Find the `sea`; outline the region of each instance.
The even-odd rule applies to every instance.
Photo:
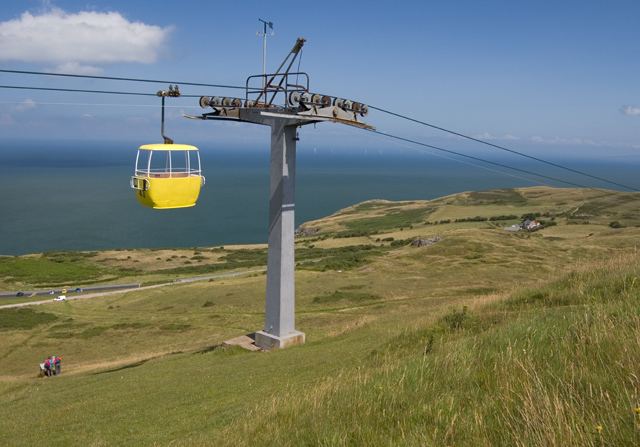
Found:
[[[68,250],[94,250],[124,248],[192,247],[267,242],[269,184],[269,148],[240,148],[228,149],[201,147],[201,156],[206,181],[196,207],[176,210],[152,210],[139,205],[129,185],[138,142],[88,142],[84,141],[22,142],[0,142],[0,196],[2,200],[0,223],[0,255],[13,255]],[[336,149],[309,148],[298,149],[296,179],[296,224],[327,216],[345,207],[370,199],[406,200],[429,199],[463,191],[530,186],[541,183],[557,186],[568,186],[546,179],[535,179],[519,171],[510,171],[494,166],[437,157],[432,154],[398,150]],[[637,176],[640,160],[554,160],[600,176],[640,186]],[[612,186],[530,161],[495,158],[496,161],[597,187]]]

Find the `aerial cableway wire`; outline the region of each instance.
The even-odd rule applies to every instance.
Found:
[[[459,152],[443,148],[425,143],[410,139],[387,133],[376,130],[369,130],[369,132],[406,142],[421,146],[462,157],[473,160],[478,161],[500,167],[509,169],[526,174],[565,184],[582,188],[589,188],[588,186],[581,184],[538,173],[533,171],[515,167],[502,163],[484,159]]]
[[[437,157],[474,167],[490,172],[496,173],[503,176],[507,176],[527,181],[536,185],[540,185],[554,187],[554,185],[541,180],[514,173],[506,172],[508,171],[488,167],[476,162],[464,160],[459,157],[449,156],[438,152],[420,148],[415,148],[411,147],[412,151],[414,149],[418,151],[423,152],[428,155]]]
[[[229,85],[187,82],[173,81],[160,80],[137,78],[117,77],[93,75],[85,75],[65,73],[53,73],[32,71],[0,69],[1,73],[21,74],[64,77],[109,80],[152,83],[173,84],[207,87],[235,89],[245,89],[245,87]]]
[[[0,85],[0,88],[9,89],[34,90],[45,91],[71,92],[84,93],[110,94],[119,95],[147,96],[158,97],[155,93],[134,92],[126,91],[95,90],[83,89],[58,88],[48,87],[19,86],[11,85]],[[181,94],[180,97],[198,98],[203,95],[197,95]]]
[[[109,107],[134,107],[157,108],[157,105],[151,104],[140,104],[118,103],[91,103],[61,102],[46,102],[38,101],[37,106],[79,106],[102,107],[100,106]],[[165,105],[165,108],[193,108],[200,109],[200,106],[178,105]],[[0,104],[15,105],[17,106],[24,105],[24,100],[22,101],[0,101]]]
[[[512,170],[561,183],[584,188],[587,188],[587,186],[572,182],[541,174],[527,170],[510,166],[506,164],[492,161],[435,146],[375,130],[370,130],[370,132],[418,145],[477,161]],[[0,88],[17,89],[70,92],[108,94],[144,96],[157,96],[152,93],[118,91],[94,90],[57,88],[22,86],[18,86],[0,85]],[[198,97],[201,95],[181,95],[188,97]]]
[[[601,177],[560,164],[537,157],[499,145],[477,138],[470,136],[429,123],[375,106],[369,105],[369,108],[384,113],[413,122],[441,131],[492,147],[504,151],[552,166],[558,168],[577,174],[584,176],[620,187],[636,192],[640,189]]]
[[[432,145],[383,132],[374,130],[369,131],[374,133],[398,140],[410,143],[473,160],[504,168],[560,183],[583,188],[590,188],[585,185],[538,173],[528,170],[515,167],[502,163],[492,161]],[[122,91],[100,90],[78,89],[43,87],[4,85],[0,85],[0,88],[11,89],[49,91],[86,93],[124,95],[143,96],[149,96],[156,97],[157,95],[153,93]],[[202,95],[180,95],[183,97],[199,97]],[[619,184],[617,185],[636,191],[635,189],[624,185]],[[603,181],[607,180],[589,175],[587,175]],[[617,183],[608,181],[610,183],[618,184]],[[574,171],[570,167],[568,170]],[[379,110],[379,108],[371,107]],[[511,175],[504,172],[501,173]],[[576,173],[581,173],[577,170]],[[397,114],[390,112],[395,115]]]
[[[579,170],[572,168],[568,166],[547,160],[477,138],[420,120],[376,106],[369,105],[370,109],[374,110],[419,124],[485,145],[523,157],[580,175],[636,192],[640,191],[638,188],[627,185]],[[51,76],[108,80],[136,82],[159,83],[221,88],[236,89],[245,89],[245,87],[232,85],[171,81],[137,78],[74,74],[66,73],[53,73],[34,71],[20,70],[0,69],[0,73],[20,74],[46,76]],[[154,96],[153,94],[131,93],[113,92],[113,94],[127,94],[145,96]],[[180,95],[186,97],[199,97],[203,95]],[[101,91],[84,91],[91,93],[108,93]],[[58,91],[81,91],[79,90],[67,89]],[[44,87],[39,90],[46,90]],[[2,88],[12,88],[3,86]]]

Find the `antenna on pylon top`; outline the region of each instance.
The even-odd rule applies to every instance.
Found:
[[[263,31],[256,34],[263,38],[263,74],[266,80],[266,66],[267,44],[267,37],[271,37],[275,34],[273,28],[273,22],[264,20],[260,18],[258,19],[263,25]],[[271,29],[268,33],[267,28]]]

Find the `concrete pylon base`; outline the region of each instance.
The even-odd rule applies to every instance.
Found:
[[[295,331],[282,337],[275,336],[264,331],[259,331],[255,333],[255,345],[265,350],[280,349],[303,344],[305,343],[305,334],[299,331]]]

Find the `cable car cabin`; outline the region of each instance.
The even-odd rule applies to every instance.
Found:
[[[177,144],[149,144],[140,146],[137,154],[135,171],[130,183],[131,187],[135,190],[137,199],[142,205],[156,209],[167,209],[191,207],[195,205],[198,198],[201,186],[205,184],[205,177],[201,175],[200,155],[196,146]]]

